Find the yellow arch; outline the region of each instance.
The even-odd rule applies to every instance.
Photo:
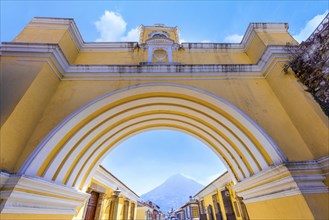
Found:
[[[103,155],[119,142],[127,137],[143,130],[159,127],[167,127],[177,129],[195,136],[207,143],[225,163],[238,182],[274,164],[281,164],[286,159],[275,144],[256,123],[234,106],[226,101],[210,93],[192,87],[174,84],[162,83],[153,83],[133,86],[110,93],[91,102],[74,113],[66,119],[51,132],[27,160],[21,169],[20,173],[40,177],[81,189],[84,185],[88,183],[89,175],[100,162]]]

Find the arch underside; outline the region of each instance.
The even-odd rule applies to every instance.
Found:
[[[50,133],[25,163],[20,172],[29,175],[42,177],[49,181],[53,181],[80,189],[84,189],[88,185],[89,181],[98,165],[114,147],[127,138],[140,132],[151,129],[166,128],[179,130],[196,137],[208,145],[219,157],[233,176],[234,181],[240,181],[253,175],[267,168],[272,165],[281,163],[284,159],[277,147],[271,140],[256,124],[233,105],[211,94],[190,87],[164,84],[151,84],[149,85],[141,85],[116,91],[91,102],[67,118]]]

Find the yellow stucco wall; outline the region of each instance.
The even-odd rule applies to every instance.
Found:
[[[299,126],[305,126],[302,121],[295,126],[292,120],[287,113],[286,108],[289,106],[284,107],[271,88],[267,80],[261,79],[246,79],[242,80],[223,80],[217,81],[211,80],[169,81],[172,83],[194,86],[213,93],[237,106],[242,110],[261,126],[274,140],[290,160],[306,160],[314,158],[311,151],[304,141],[299,131]],[[132,81],[61,81],[55,93],[50,100],[41,119],[38,124],[25,147],[22,155],[17,164],[16,169],[20,166],[37,145],[52,129],[69,115],[90,101],[100,96],[120,88],[142,83],[149,83],[149,81]],[[295,98],[290,96],[290,102],[286,104],[293,107]],[[308,121],[307,126],[313,125],[316,128],[317,121]],[[19,122],[10,125],[19,128]],[[13,156],[11,161],[15,161]],[[326,133],[323,127],[323,133]],[[324,145],[319,145],[318,148]]]
[[[320,194],[307,194],[303,195],[309,206],[309,207],[313,214],[315,219],[329,219],[329,197],[328,193],[324,193]]]
[[[44,62],[35,62],[19,61],[14,57],[1,57],[0,61],[1,87],[1,93],[6,95],[0,95],[1,103],[0,107],[1,111],[1,126],[5,123],[9,116],[15,108],[18,103],[22,98],[35,78],[44,66]]]
[[[42,43],[53,43],[51,44],[59,43],[65,33],[66,33],[68,26],[65,27],[60,29],[52,28],[32,27],[28,27],[24,28],[22,32],[15,38],[14,37],[13,42],[21,42]]]
[[[245,52],[241,51],[234,51],[220,50],[216,51],[212,50],[198,50],[194,51],[187,49],[173,52],[173,61],[178,62],[182,64],[251,64],[251,60]],[[137,65],[141,62],[147,62],[147,52],[142,49],[134,49],[133,51],[129,52],[80,52],[73,64],[84,64],[89,65],[94,64],[113,65],[117,64],[122,65],[130,65],[132,64]]]
[[[311,211],[307,204],[302,195],[297,195],[293,196],[289,196],[282,198],[275,199],[246,204],[246,205],[250,219],[261,220],[269,219],[273,219],[273,215],[277,219],[314,219]]]
[[[136,65],[140,63],[140,62],[147,61],[147,53],[141,50],[135,50],[131,52],[80,52],[74,62],[74,64],[89,64],[87,65],[93,64],[120,65],[129,65],[134,64]]]
[[[147,210],[151,210],[149,211],[152,212],[152,209],[147,207],[137,207],[137,209],[136,220],[146,220],[146,214]]]
[[[79,52],[78,49],[74,43],[68,31],[66,31],[58,43],[66,58],[70,64],[73,64],[76,59]]]
[[[274,66],[272,70],[268,75],[266,79],[284,109],[288,115],[290,120],[297,130],[301,138],[305,144],[302,145],[291,143],[287,153],[285,152],[290,160],[306,160],[317,159],[321,157],[329,155],[328,141],[329,139],[329,122],[328,117],[326,117],[310,93],[305,92],[305,88],[292,73],[286,74],[282,71],[283,63],[279,63]],[[302,157],[298,156],[301,152],[305,152]],[[295,152],[296,156],[290,157],[288,156],[294,154]],[[298,150],[294,151],[298,145]]]
[[[184,49],[173,53],[173,60],[182,64],[252,64],[251,60],[245,52],[240,50],[227,50],[223,49],[213,50],[194,50]]]
[[[259,36],[255,33],[253,38],[252,39],[250,43],[247,47],[246,49],[246,53],[253,64],[257,63],[263,52],[266,48],[266,46]]]
[[[25,160],[38,143],[34,143],[33,148],[28,150],[25,148],[28,141],[33,134],[35,128],[41,118],[44,111],[59,83],[59,80],[50,67],[46,64],[35,63],[28,65],[24,68],[20,67],[13,67],[14,72],[9,72],[10,76],[8,80],[15,84],[12,86],[6,86],[4,93],[11,97],[15,97],[10,100],[6,100],[6,105],[11,106],[6,115],[7,119],[1,128],[1,146],[8,146],[6,147],[1,147],[1,168],[10,172],[16,172],[20,167],[15,167],[18,157],[25,151],[28,155],[22,155]],[[11,80],[16,77],[25,78],[25,80]],[[23,91],[19,91],[17,88],[22,86]],[[15,64],[11,59],[8,64]],[[18,91],[17,95],[10,95],[16,93],[16,88]]]
[[[287,43],[293,44],[297,44],[297,41],[288,33],[282,32],[284,33],[272,33],[268,32],[264,31],[266,32],[257,32],[258,37],[260,38],[263,43],[267,46],[268,45],[284,45]]]

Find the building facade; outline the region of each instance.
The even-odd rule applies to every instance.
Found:
[[[145,202],[144,201],[140,201],[138,202],[137,213],[137,219],[140,220],[162,220],[164,219],[164,215],[160,209],[160,207],[153,202],[149,201]]]
[[[91,181],[86,192],[91,195],[88,200],[86,200],[84,205],[73,218],[79,220],[83,219],[90,220],[98,219],[111,220],[135,220],[137,212],[136,213],[137,202],[139,198],[135,193],[102,166],[99,166],[96,171],[96,172]]]
[[[192,196],[190,196],[189,201],[181,207],[175,212],[176,219],[181,220],[200,220],[199,209],[199,204],[197,200],[192,198]]]
[[[204,188],[193,197],[199,201],[200,216],[200,220],[249,220],[249,218],[245,205],[232,188],[234,184],[229,174],[226,172],[220,176]]]
[[[281,69],[290,57],[285,47],[286,43],[297,44],[288,31],[288,25],[284,23],[250,23],[240,44],[209,43],[179,43],[179,33],[177,27],[169,27],[159,24],[152,26],[140,26],[140,42],[119,42],[85,43],[73,19],[49,18],[34,18],[12,42],[2,42],[1,47],[1,195],[1,219],[71,219],[76,216],[92,195],[89,189],[100,163],[117,144],[135,134],[152,129],[175,129],[194,136],[207,144],[224,163],[233,182],[231,188],[244,203],[250,219],[328,219],[328,194],[329,146],[328,119],[318,105],[297,80],[292,72],[284,73]]]

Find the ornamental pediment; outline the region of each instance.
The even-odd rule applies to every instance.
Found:
[[[173,44],[174,42],[174,41],[170,39],[156,38],[153,38],[146,40],[146,44]]]

